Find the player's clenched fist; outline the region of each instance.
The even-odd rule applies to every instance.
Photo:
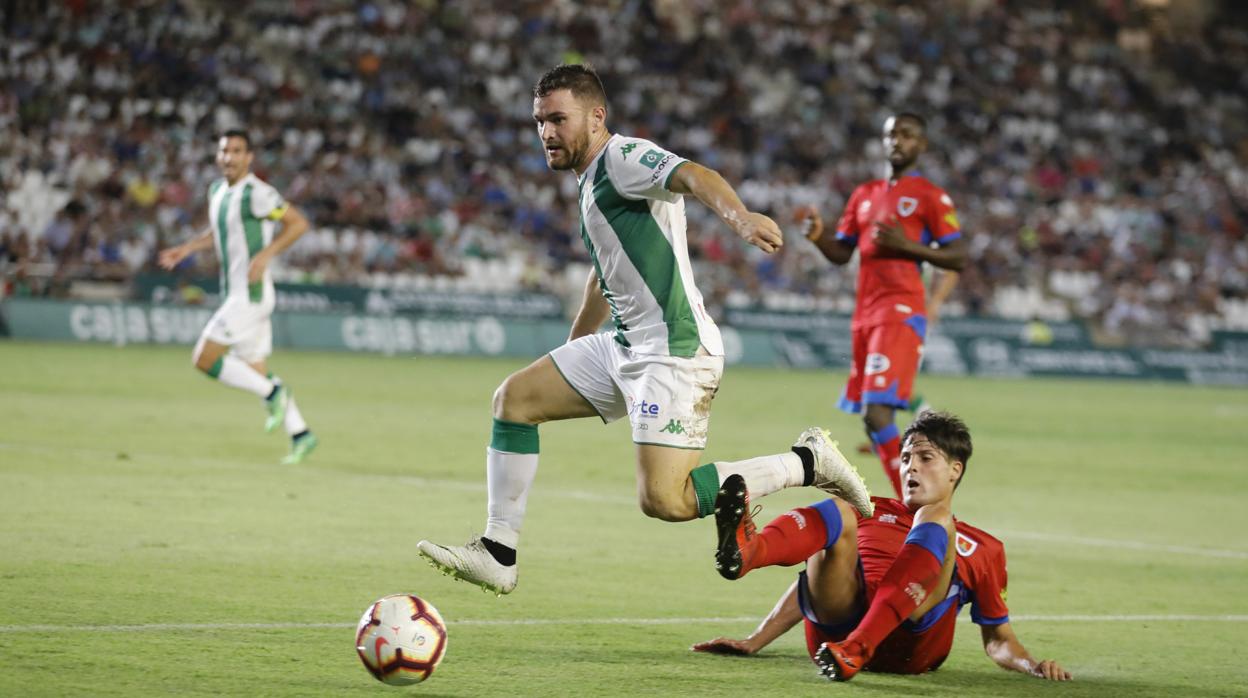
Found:
[[[735,227],[738,234],[742,239],[768,253],[772,253],[783,246],[783,235],[778,225],[769,217],[760,213],[748,212],[738,223]]]

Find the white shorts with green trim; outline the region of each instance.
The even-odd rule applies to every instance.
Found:
[[[272,334],[271,317],[275,303],[275,295],[272,285],[267,284],[259,303],[252,303],[247,296],[230,295],[212,316],[202,332],[200,341],[208,340],[231,348],[231,353],[246,362],[253,363],[266,359],[272,352]]]
[[[592,405],[606,424],[628,415],[632,428],[632,439],[636,443],[700,450],[706,447],[711,405],[723,373],[723,357],[704,355],[687,358],[635,353],[617,343],[612,333],[602,333],[579,338],[557,348],[549,353],[555,365],[569,385]]]

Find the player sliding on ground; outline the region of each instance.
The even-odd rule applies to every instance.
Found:
[[[166,269],[173,269],[193,253],[214,248],[221,262],[221,306],[209,320],[192,352],[194,367],[226,385],[247,391],[263,399],[269,415],[264,428],[270,432],[282,425],[292,442],[283,464],[299,464],[317,445],[317,439],[307,426],[288,388],[275,376],[268,372],[267,361],[272,349],[271,315],[275,304],[275,292],[268,263],[297,240],[310,227],[306,218],[271,186],[249,172],[254,156],[249,135],[244,130],[227,130],[218,140],[216,162],[224,177],[213,182],[209,191],[209,226],[186,243],[160,251],[159,264]],[[275,225],[281,222],[282,233],[275,237]]]
[[[826,677],[840,681],[851,680],[860,670],[895,673],[921,673],[939,668],[951,649],[957,615],[964,604],[971,603],[971,619],[980,626],[986,654],[1001,667],[1052,681],[1072,678],[1055,660],[1035,660],[1011,630],[1006,603],[1006,568],[1003,544],[988,534],[952,517],[952,498],[972,453],[971,437],[963,422],[947,413],[930,411],[919,414],[905,431],[901,456],[902,500],[875,498],[875,516],[863,517],[839,497],[784,513],[758,532],[749,512],[749,488],[739,477],[728,477],[716,498],[717,540],[716,565],[723,577],[737,579],[754,569],[773,565],[790,566],[806,561],[806,568],[755,631],[743,640],[721,638],[693,645],[693,651],[752,655],[800,622],[804,622],[808,652]]]
[[[790,451],[736,462],[699,463],[707,440],[711,404],[723,371],[723,346],[716,324],[705,311],[688,256],[683,195],[690,194],[712,210],[745,241],[769,253],[782,246],[782,233],[771,218],[747,210],[729,184],[716,172],[668,152],[649,141],[612,134],[606,128],[606,96],[597,74],[585,65],[564,65],[547,72],[534,88],[533,115],[550,169],[577,174],[582,238],[594,263],[567,343],[507,378],[494,394],[492,439],[486,454],[488,514],[484,535],[463,546],[443,546],[420,540],[418,551],[443,571],[501,594],[511,592],[517,584],[516,550],[527,499],[538,466],[538,424],[549,421],[595,416],[608,423],[627,415],[632,426],[640,507],[650,517],[680,522],[711,514],[720,485],[730,475],[739,473],[756,498],[789,486],[813,485],[837,494],[868,516],[872,502],[861,478],[821,429],[806,429]],[[614,322],[614,333],[594,334],[609,316]]]

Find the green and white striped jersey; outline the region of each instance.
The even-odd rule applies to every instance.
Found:
[[[724,355],[720,331],[705,310],[701,294],[695,284],[687,248],[684,197],[668,190],[673,173],[688,160],[663,150],[650,141],[615,134],[578,180],[582,239],[587,246],[616,327],[615,341],[637,353],[691,357],[702,347],[713,356]]]
[[[224,179],[218,179],[209,186],[209,219],[214,235],[214,246],[220,261],[221,301],[233,296],[245,296],[253,303],[260,303],[266,286],[272,286],[271,276],[267,268],[263,281],[255,284],[249,284],[247,279],[251,258],[272,241],[277,221],[285,214],[288,205],[274,188],[250,172],[231,187]]]

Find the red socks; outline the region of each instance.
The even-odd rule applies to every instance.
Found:
[[[863,643],[870,653],[923,603],[938,582],[948,542],[948,534],[944,527],[934,522],[919,524],[911,530],[901,550],[880,584],[863,619],[845,641],[856,640]]]
[[[877,432],[870,430],[869,435],[874,445],[874,449],[882,464],[884,470],[892,485],[897,498],[902,498],[902,491],[900,479],[900,455],[901,447],[899,431],[894,422]]]
[[[841,534],[842,524],[840,511],[832,500],[825,500],[812,506],[794,509],[779,516],[765,526],[755,537],[747,554],[742,555],[747,569],[754,569],[773,565],[790,566],[803,562],[816,552],[834,544]]]

